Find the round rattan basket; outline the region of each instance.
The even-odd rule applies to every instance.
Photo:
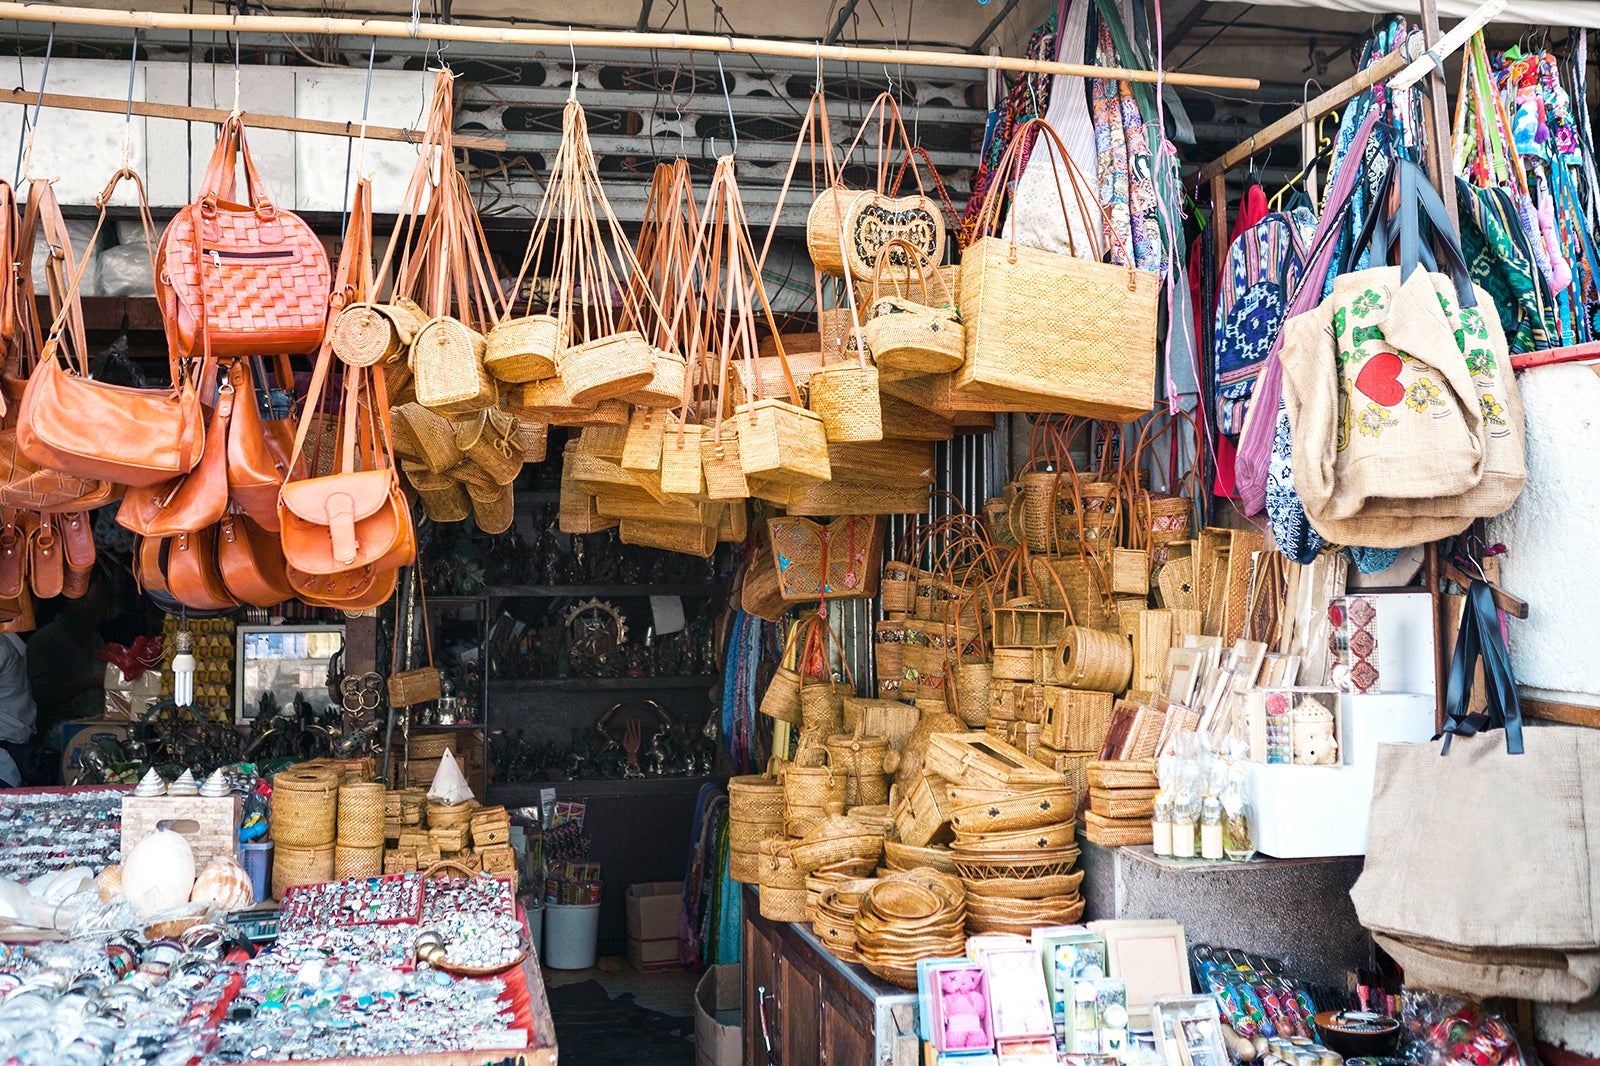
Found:
[[[735,881],[746,884],[759,884],[760,855],[754,851],[745,851],[734,849],[730,846],[729,875]]]
[[[281,840],[276,843],[273,853],[272,884],[273,898],[282,900],[285,889],[296,885],[320,883],[334,879],[335,861],[335,844],[329,843],[314,847],[300,847],[282,844]]]
[[[578,406],[587,406],[624,396],[648,385],[655,375],[654,350],[639,331],[629,330],[603,337],[566,349],[561,358],[559,372],[571,402]]]
[[[783,817],[784,789],[783,783],[776,776],[751,774],[732,777],[728,782],[730,820],[757,822],[781,822]]]
[[[798,725],[802,722],[800,696],[803,683],[802,675],[790,668],[781,666],[776,669],[759,704],[761,713],[778,720]]]
[[[808,872],[841,863],[864,863],[874,869],[883,854],[884,838],[882,831],[869,828],[844,816],[842,803],[833,803],[828,810],[828,817],[790,848],[794,861],[802,871]]]
[[[468,825],[473,811],[478,806],[470,801],[449,805],[439,803],[429,799],[426,803],[427,824],[431,828],[448,828]]]
[[[497,486],[491,489],[482,488],[469,483],[466,487],[475,523],[485,534],[499,534],[509,529],[514,519],[514,503],[513,490],[508,486]]]
[[[957,808],[952,812],[951,826],[958,835],[984,834],[1023,831],[1071,820],[1075,815],[1074,794],[1068,787],[1046,788]]]
[[[769,920],[784,922],[801,922],[806,920],[806,894],[804,889],[780,889],[761,884],[758,889],[760,914]]]
[[[887,804],[889,789],[888,771],[895,763],[888,761],[889,745],[888,738],[842,733],[829,736],[826,743],[830,765],[842,769],[846,776],[844,805],[848,808]]]
[[[974,879],[962,879],[968,890],[969,901],[977,895],[992,899],[1001,898],[1040,899],[1055,896],[1066,896],[1078,893],[1084,876],[1083,870],[1068,873],[1026,878],[1005,877]]]
[[[758,846],[759,862],[759,883],[765,888],[805,891],[805,871],[798,866],[789,841],[783,838],[770,838]]]
[[[492,376],[509,383],[526,383],[545,379],[556,375],[558,357],[566,338],[559,322],[553,315],[539,314],[504,320],[492,329],[487,338],[483,365]]]
[[[1129,639],[1116,632],[1109,632],[1072,625],[1065,632],[1060,683],[1069,688],[1107,692],[1119,692],[1126,688],[1130,679],[1133,665],[1132,648]]]
[[[377,847],[349,846],[336,843],[334,857],[333,878],[339,880],[365,878],[381,876],[383,872],[383,846],[381,842]]]
[[[311,848],[332,844],[335,839],[339,779],[335,771],[323,769],[304,769],[291,767],[278,773],[273,779],[272,833],[278,847]]]
[[[893,840],[887,840],[885,844],[885,862],[892,870],[907,871],[925,867],[953,874],[958,871],[953,857],[948,847],[938,846],[915,847]]]
[[[1069,821],[1006,832],[963,834],[957,833],[952,848],[956,853],[1044,851],[1049,851],[1072,845],[1075,839],[1076,822]]]
[[[785,818],[791,821],[797,817],[796,809],[821,810],[825,813],[829,804],[843,804],[845,799],[845,773],[828,764],[826,748],[811,747],[798,752],[795,762],[786,767],[783,774],[784,788]]]
[[[380,782],[350,782],[341,785],[338,794],[337,829],[337,842],[344,847],[361,849],[382,848],[384,841],[385,805],[385,786]]]
[[[984,725],[989,713],[990,688],[993,678],[992,665],[986,662],[960,663],[957,668],[957,714],[968,727],[980,728]]]

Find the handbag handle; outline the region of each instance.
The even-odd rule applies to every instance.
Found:
[[[236,113],[229,115],[224,121],[196,199],[204,211],[214,211],[217,203],[232,202],[236,194],[236,168],[242,156],[246,182],[246,204],[263,218],[272,218],[275,210],[248,148],[242,116]]]
[[[1025,144],[1034,152],[1042,143],[1054,163],[1066,168],[1081,218],[1087,222],[1099,215],[1103,227],[1085,224],[1091,242],[1094,262],[1105,262],[1107,254],[1104,235],[1114,226],[1104,205],[1084,199],[1083,188],[1094,188],[1078,167],[1057,131],[1045,119],[1036,117],[1027,120],[1018,126],[994,170],[973,231],[973,240],[994,235],[994,228],[999,225],[1002,207],[1013,197],[1025,162]],[[1070,219],[1065,192],[1061,185],[1060,167],[1051,165],[1063,218]],[[1073,257],[1081,257],[1072,228],[1068,225],[1069,248]],[[1014,225],[1009,239],[1011,260],[1015,261],[1017,245],[1016,229]],[[1036,137],[1028,137],[1029,131],[1036,131]],[[1135,282],[1130,273],[1130,286]],[[1130,272],[1138,269],[1130,265]]]
[[[1416,163],[1396,156],[1385,175],[1374,202],[1357,237],[1346,250],[1341,272],[1349,272],[1364,251],[1370,251],[1377,261],[1386,260],[1390,245],[1398,243],[1398,264],[1403,284],[1419,264],[1432,271],[1438,269],[1441,259],[1436,259],[1423,237],[1420,217],[1426,217],[1431,225],[1434,241],[1456,290],[1459,306],[1475,308],[1477,299],[1459,242],[1437,191]]]
[[[924,264],[931,266],[922,250],[903,238],[896,236],[885,242],[875,262],[872,287],[867,305],[870,309],[878,302],[883,278],[883,269],[892,248],[903,249],[907,262],[913,267],[922,295],[921,303],[925,306],[934,306],[928,279],[929,272]],[[953,306],[952,294],[936,266],[931,272],[947,299],[943,306]],[[896,297],[910,300],[910,278],[908,274],[905,293],[900,292],[898,280],[891,278],[895,286]]]
[[[1460,626],[1447,680],[1442,755],[1448,755],[1453,736],[1471,736],[1487,730],[1504,729],[1508,754],[1524,754],[1524,744],[1519,695],[1511,669],[1510,660],[1490,586],[1482,580],[1473,580],[1467,590]],[[1484,669],[1487,703],[1487,712],[1472,714],[1468,709],[1472,697],[1475,668],[1481,660]]]

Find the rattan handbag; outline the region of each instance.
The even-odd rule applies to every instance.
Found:
[[[864,332],[881,376],[888,380],[958,370],[965,356],[965,330],[942,272],[922,258],[919,248],[898,239],[887,243],[874,270],[871,293],[866,305]],[[893,253],[900,253],[913,267],[918,290],[915,295],[909,282],[903,288],[896,282],[894,293],[883,292],[884,271]],[[930,287],[930,275],[936,284]]]
[[[834,598],[861,598],[876,595],[884,533],[883,519],[875,516],[841,516],[825,526],[805,518],[785,516],[768,519],[773,555],[783,599],[788,602],[809,602]]]
[[[1160,279],[1151,272],[1104,262],[1099,245],[1091,258],[1027,247],[997,234],[1008,191],[1022,168],[1024,145],[1047,151],[1068,168],[1075,166],[1058,134],[1048,123],[1036,118],[1019,127],[991,179],[992,194],[986,198],[977,225],[978,238],[963,251],[959,303],[966,330],[966,356],[952,383],[968,393],[1029,404],[1030,410],[1075,413],[1123,422],[1150,411],[1154,400],[1156,324]],[[1066,192],[1058,187],[1063,214],[1068,214]],[[1074,180],[1073,196],[1082,196]]]
[[[415,599],[408,595],[397,602],[394,649],[391,660],[397,667],[402,657],[402,629],[414,640],[416,616],[421,615],[423,643],[426,649],[428,666],[404,670],[396,670],[387,681],[390,707],[405,708],[439,699],[442,693],[441,673],[434,664],[424,582],[422,576],[413,568],[409,583],[416,591]]]

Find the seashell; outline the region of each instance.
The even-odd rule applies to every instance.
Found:
[[[174,796],[190,797],[199,795],[199,787],[190,770],[185,769],[178,779],[173,782],[168,786],[167,795]]]
[[[103,870],[96,879],[96,885],[101,902],[111,903],[122,894],[122,869],[120,865],[112,865]]]
[[[254,890],[249,875],[237,861],[228,856],[219,856],[208,863],[196,879],[190,898],[191,902],[211,904],[228,911],[241,910],[254,904]]]
[[[133,792],[134,796],[143,798],[163,796],[167,794],[166,782],[152,766],[141,779]]]
[[[201,786],[198,794],[203,797],[214,798],[222,798],[231,795],[231,788],[223,772],[220,768],[212,772]]]
[[[160,830],[139,841],[125,858],[123,864],[123,893],[143,918],[182,905],[188,901],[194,883],[195,869],[192,848],[182,836],[169,830]]]

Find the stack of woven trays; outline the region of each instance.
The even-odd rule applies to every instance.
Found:
[[[957,837],[951,851],[968,893],[968,931],[974,933],[1026,933],[1035,926],[1071,923],[1081,918],[1085,905],[1078,891],[1083,874],[1069,872],[1079,853],[1075,843],[1075,796],[1065,785],[1022,791],[950,787],[956,808],[951,821]]]
[[[1089,809],[1084,813],[1085,835],[1093,842],[1109,848],[1151,843],[1153,839],[1152,821],[1158,784],[1155,760],[1091,761],[1087,767]]]
[[[855,949],[865,967],[877,977],[904,988],[916,988],[918,960],[959,956],[965,951],[966,891],[959,878],[928,868],[920,868],[903,873],[893,873],[874,882],[862,895],[855,917]]]

